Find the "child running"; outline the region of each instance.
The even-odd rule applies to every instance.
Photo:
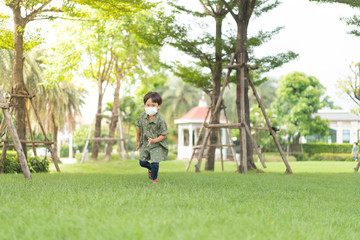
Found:
[[[162,116],[158,112],[161,106],[162,102],[160,94],[156,92],[148,92],[144,97],[145,112],[141,114],[135,123],[137,127],[137,146],[136,150],[139,150],[140,155],[139,160],[140,166],[148,169],[148,176],[152,181],[152,183],[159,183],[158,179],[159,163],[160,162],[165,160],[168,154],[167,136],[168,132],[166,123]]]

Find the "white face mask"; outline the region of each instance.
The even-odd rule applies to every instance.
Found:
[[[156,114],[158,110],[157,107],[145,107],[145,111],[147,115],[152,116]]]

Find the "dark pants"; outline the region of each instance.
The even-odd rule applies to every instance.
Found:
[[[139,162],[140,166],[146,168],[151,171],[151,178],[154,179],[152,180],[157,179],[158,175],[159,165],[159,163],[155,162],[154,163],[150,163],[147,161],[143,161],[139,160]]]

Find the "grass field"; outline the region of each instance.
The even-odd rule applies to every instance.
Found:
[[[284,175],[285,167],[283,163],[267,163],[268,167],[265,174],[250,173],[246,175],[235,174],[233,163],[225,163],[225,172],[219,171],[220,165],[216,166],[216,172],[193,173],[193,166],[188,173],[183,172],[187,162],[171,161],[160,163],[159,185],[150,183],[145,170],[140,168],[135,161],[113,161],[109,163],[61,164],[62,173],[56,173],[53,168],[50,174],[32,174],[33,179],[29,181],[24,179],[22,175],[0,175],[0,239],[153,239],[157,240],[166,239],[360,239],[359,209],[360,189],[360,175],[353,172],[354,162],[292,162],[293,175]]]

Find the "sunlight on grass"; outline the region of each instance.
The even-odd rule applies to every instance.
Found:
[[[83,164],[60,164],[61,173],[56,173],[53,167],[50,174],[33,174],[33,181],[25,180],[22,175],[0,175],[0,198],[3,202],[0,206],[0,239],[148,239],[150,235],[158,239],[341,239],[356,239],[360,234],[358,219],[359,213],[357,201],[360,196],[360,191],[356,191],[360,183],[360,176],[352,171],[355,162],[291,162],[294,175],[284,174],[285,168],[284,163],[267,163],[268,167],[263,174],[250,173],[245,175],[235,173],[235,164],[225,161],[225,171],[221,173],[221,164],[216,162],[216,172],[194,173],[194,166],[188,172],[184,171],[187,162],[177,161],[169,161],[161,163],[159,176],[160,184],[151,184],[144,169],[139,167],[137,161],[127,161],[95,162]]]

